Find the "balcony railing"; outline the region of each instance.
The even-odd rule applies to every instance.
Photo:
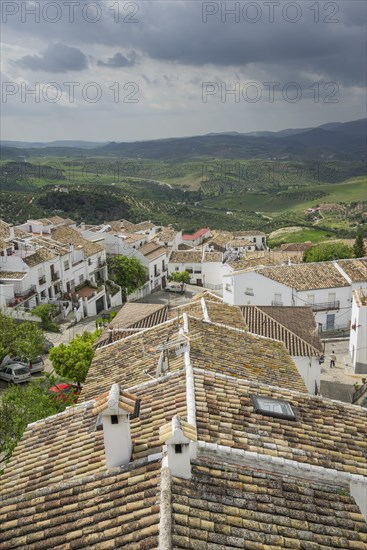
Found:
[[[97,266],[98,268],[102,268],[106,266],[106,260],[98,260]]]
[[[23,292],[17,292],[14,294],[16,298],[21,298],[26,299],[37,293],[37,290],[35,285],[32,285],[29,289]]]
[[[327,302],[319,303],[315,303],[307,302],[305,305],[312,308],[314,312],[315,311],[325,311],[339,309],[340,307],[340,301],[338,300],[336,301]]]
[[[154,271],[154,277],[159,277],[161,273],[162,272],[158,269]]]
[[[59,272],[55,272],[51,274],[51,277],[52,281],[56,281],[60,279],[60,276]]]
[[[284,305],[283,302],[275,300],[271,302],[271,305],[274,306],[279,306],[279,307]]]
[[[39,278],[38,281],[39,285],[47,284],[46,283],[46,276],[43,276]]]

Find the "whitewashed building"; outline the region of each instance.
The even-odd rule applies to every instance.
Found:
[[[312,308],[319,329],[323,331],[349,327],[351,317],[352,287],[361,283],[356,280],[366,277],[367,269],[366,259],[290,265],[262,267],[249,270],[239,270],[228,273],[223,276],[223,297],[225,302],[234,305],[245,305],[249,304],[275,306],[308,306]]]
[[[356,374],[367,374],[367,290],[361,288],[361,289],[353,291],[353,297],[351,317],[351,322],[349,348],[350,355],[354,370]]]

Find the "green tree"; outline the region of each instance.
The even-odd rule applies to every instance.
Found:
[[[53,377],[49,376],[44,378],[32,380],[27,386],[11,386],[2,394],[2,398],[0,402],[0,455],[3,460],[8,460],[18,442],[21,438],[28,423],[31,423],[51,415],[59,413],[72,403],[55,398],[47,392],[49,388],[57,382]]]
[[[173,282],[177,282],[181,284],[181,288],[182,292],[184,289],[184,285],[190,283],[190,274],[187,270],[182,272],[174,272],[170,275],[169,276],[169,280]]]
[[[323,243],[313,246],[306,250],[303,256],[303,261],[308,263],[313,262],[329,261],[339,259],[345,259],[353,257],[353,251],[352,247],[344,243],[336,242],[335,243],[331,242],[332,243]]]
[[[108,264],[108,273],[111,280],[120,285],[123,291],[126,289],[128,294],[129,294],[142,287],[147,280],[147,270],[139,260],[133,257],[131,258],[121,255],[115,255],[108,258],[107,262]]]
[[[353,253],[356,258],[361,258],[366,256],[366,249],[364,241],[363,233],[362,231],[358,231],[353,247]]]
[[[0,342],[0,362],[5,355],[17,356],[18,355],[29,359],[33,359],[39,355],[43,354],[46,346],[46,339],[42,330],[35,324],[27,321],[18,323],[12,318],[0,312],[0,331],[1,335]]]
[[[69,344],[62,344],[50,350],[49,357],[56,373],[68,380],[81,384],[85,379],[94,354],[93,344],[100,334],[100,330],[93,333],[85,332],[81,335],[77,335]]]
[[[39,305],[34,308],[33,308],[32,312],[33,314],[41,319],[41,325],[44,330],[46,330],[51,326],[53,326],[52,319],[53,314],[55,313],[56,309],[55,305],[51,304],[39,304]]]

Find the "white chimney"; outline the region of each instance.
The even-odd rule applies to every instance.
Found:
[[[172,422],[165,425],[160,429],[160,443],[165,443],[167,450],[168,467],[169,467],[173,476],[185,479],[189,479],[191,475],[190,446],[190,442],[196,442],[197,440],[196,428],[194,426],[184,421],[177,415],[172,418]]]
[[[130,419],[137,417],[139,415],[140,401],[137,397],[127,392],[120,390],[119,384],[113,384],[109,392],[106,392],[96,399],[93,412],[101,415],[102,421],[104,440],[106,464],[106,468],[111,468],[121,466],[130,462],[132,453],[132,445],[130,429]]]

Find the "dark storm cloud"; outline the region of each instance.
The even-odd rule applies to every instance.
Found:
[[[6,23],[5,28],[18,27],[18,31],[32,33],[45,40],[61,40],[81,47],[84,51],[97,45],[107,46],[113,50],[132,48],[140,52],[143,58],[195,67],[207,65],[218,67],[233,67],[235,71],[250,67],[263,68],[272,66],[271,73],[283,72],[288,68],[292,69],[294,79],[298,79],[306,71],[347,86],[365,85],[366,49],[366,2],[357,0],[341,0],[333,2],[300,0],[293,2],[275,2],[274,23],[269,20],[269,9],[265,2],[259,1],[261,17],[258,22],[251,23],[242,17],[237,24],[230,15],[222,23],[221,12],[224,6],[229,9],[235,6],[236,2],[212,2],[219,11],[204,22],[202,17],[203,3],[198,1],[146,2],[131,2],[139,6],[138,12],[134,15],[135,23],[126,21],[126,14],[123,10],[116,16],[116,1],[100,0],[102,15],[97,23],[89,23],[78,9],[71,24],[67,17],[53,25],[41,20],[40,24],[34,24],[32,20],[22,25],[13,17]],[[98,65],[118,68],[131,66],[129,58],[118,52],[105,61],[101,60]],[[302,15],[297,23],[291,23],[285,19],[283,9],[285,4],[297,4]],[[316,22],[315,5],[319,5],[318,23]],[[237,2],[242,7],[249,2]],[[289,15],[294,17],[291,9]],[[332,13],[333,5],[336,11]]]
[[[101,66],[112,68],[116,68],[133,67],[137,62],[138,57],[136,52],[132,51],[128,58],[119,52],[115,54],[106,61],[99,60],[97,63],[100,67]]]
[[[51,44],[39,55],[27,55],[14,62],[23,68],[35,71],[42,71],[56,73],[65,73],[71,71],[81,71],[88,68],[88,63],[87,58],[83,52],[78,48],[68,46],[60,43]]]

